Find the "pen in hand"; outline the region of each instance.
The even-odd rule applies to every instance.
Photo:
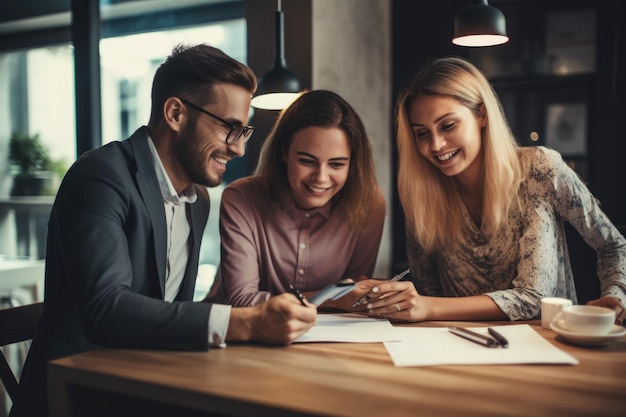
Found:
[[[388,280],[388,282],[392,282],[401,280],[403,277],[410,273],[411,269],[410,268],[406,270],[398,274],[397,274]],[[352,306],[353,308],[358,306],[363,303],[367,300],[367,294],[365,294],[355,302]]]
[[[295,295],[303,306],[307,307],[307,305],[304,300],[304,297],[301,292],[294,287],[294,286],[290,284],[289,287],[290,292]]]

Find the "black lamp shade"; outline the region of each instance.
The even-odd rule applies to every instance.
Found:
[[[506,33],[506,20],[504,14],[498,9],[488,5],[487,0],[473,0],[469,6],[457,13],[454,23],[455,31],[453,43],[462,46],[488,46],[506,43],[509,39]]]
[[[289,70],[286,66],[286,61],[284,51],[284,15],[282,11],[277,11],[275,15],[275,54],[274,65],[271,70],[259,77],[258,89],[255,96],[252,100],[252,106],[260,109],[277,110],[281,110],[286,107],[297,98],[301,90],[301,84],[299,79],[296,74]]]
[[[259,87],[257,91],[257,95],[269,93],[276,93],[285,92],[298,93],[301,89],[300,81],[296,74],[291,71],[283,65],[275,65],[271,70],[259,77]]]

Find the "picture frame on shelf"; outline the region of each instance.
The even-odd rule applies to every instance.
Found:
[[[546,105],[546,126],[545,145],[560,152],[565,157],[584,157],[587,153],[587,104],[583,102],[574,102],[572,103],[551,103]]]

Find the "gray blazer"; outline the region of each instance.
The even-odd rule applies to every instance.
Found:
[[[208,323],[211,304],[192,302],[198,266],[200,243],[209,213],[208,193],[205,187],[196,186],[197,202],[187,205],[187,215],[191,228],[189,261],[177,300],[171,303],[163,301],[166,263],[166,221],[163,201],[147,141],[147,127],[142,127],[125,141],[111,143],[83,155],[66,174],[53,205],[48,226],[44,311],[21,377],[20,389],[24,394],[24,401],[17,400],[11,415],[46,415],[46,361],[102,347],[193,350],[208,350]],[[25,409],[38,403],[43,403],[45,408]]]

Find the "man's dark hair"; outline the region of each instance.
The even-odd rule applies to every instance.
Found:
[[[257,86],[257,80],[253,71],[245,65],[232,58],[220,50],[205,44],[201,44],[190,46],[181,44],[176,46],[169,57],[160,65],[155,74],[152,87],[152,105],[150,123],[156,123],[161,119],[163,106],[166,100],[171,97],[179,97],[201,105],[210,103],[213,98],[213,85],[217,83],[227,83],[239,86],[253,93]]]

